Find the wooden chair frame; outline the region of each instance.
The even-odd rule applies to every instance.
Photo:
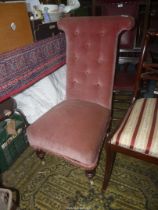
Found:
[[[126,148],[113,144],[111,144],[111,140],[113,136],[117,130],[120,125],[119,125],[111,135],[110,134],[105,144],[106,156],[105,176],[104,177],[103,189],[104,191],[107,187],[109,182],[113,167],[116,155],[117,152],[134,157],[135,158],[139,159],[156,164],[158,164],[158,158],[151,156],[135,151],[131,149]],[[145,61],[147,53],[148,45],[151,37],[158,37],[158,32],[148,32],[146,35],[144,42],[140,59],[137,69],[137,79],[135,85],[135,89],[133,99],[129,108],[128,112],[130,112],[132,110],[133,106],[139,97],[140,96],[140,92],[142,81],[147,80],[153,79],[154,80],[158,80],[158,74],[151,78],[150,74],[154,67],[155,72],[158,67],[158,64],[149,63],[151,64],[149,64],[145,63]],[[144,72],[146,73],[144,78]]]

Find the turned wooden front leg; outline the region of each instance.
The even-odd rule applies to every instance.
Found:
[[[36,154],[39,159],[43,161],[45,156],[45,152],[44,152],[41,150],[36,150]]]

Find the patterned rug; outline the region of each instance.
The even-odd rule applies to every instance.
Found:
[[[65,37],[63,32],[52,37],[38,41],[21,48],[4,53],[0,54],[0,82],[1,86],[0,87],[0,101],[2,101],[15,94],[16,94],[25,89],[33,84],[56,70],[65,64],[65,52],[66,48],[65,41]]]
[[[3,180],[6,185],[18,189],[20,194],[20,210],[88,210],[158,210],[158,167],[152,164],[146,163],[142,161],[119,154],[117,156],[112,176],[107,190],[105,193],[101,193],[105,161],[105,154],[102,150],[101,158],[94,179],[94,183],[91,187],[86,177],[83,170],[73,166],[65,161],[55,157],[46,156],[45,166],[41,162],[36,156],[34,152],[31,148],[27,148],[23,154],[17,160],[3,175]]]

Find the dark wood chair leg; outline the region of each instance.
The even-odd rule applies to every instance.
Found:
[[[105,151],[106,149],[106,162],[105,169],[104,180],[102,189],[103,191],[106,190],[107,187],[110,179],[114,163],[116,155],[116,152],[111,150],[111,148],[110,144],[106,144]]]
[[[39,159],[41,160],[43,165],[45,164],[44,156],[45,158],[45,152],[44,152],[41,150],[36,150],[36,154]]]
[[[92,170],[86,170],[85,173],[86,177],[87,176],[89,181],[92,186],[93,184],[93,177],[95,176],[96,170],[94,169]]]

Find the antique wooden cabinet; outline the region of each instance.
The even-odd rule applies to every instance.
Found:
[[[29,19],[27,11],[26,5],[24,2],[20,2],[16,3],[12,2],[14,3],[0,3],[0,53],[3,52],[7,51],[20,47],[24,46],[33,42],[33,37]]]

